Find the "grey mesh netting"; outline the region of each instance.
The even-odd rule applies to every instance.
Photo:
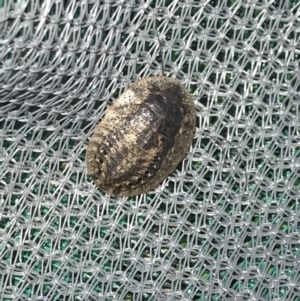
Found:
[[[299,204],[300,170],[300,5],[298,0],[267,0],[105,1],[89,0],[75,1],[0,0],[1,59],[0,88],[0,300],[162,300],[300,300],[300,209]],[[197,130],[190,154],[166,180],[153,192],[133,198],[116,198],[105,194],[94,186],[91,178],[86,174],[85,147],[95,127],[103,116],[109,104],[133,82],[141,78],[161,73],[162,59],[166,75],[179,79],[193,95],[197,110]]]

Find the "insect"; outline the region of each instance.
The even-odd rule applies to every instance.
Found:
[[[108,108],[103,120],[96,127],[87,147],[87,168],[88,174],[92,175],[95,183],[99,188],[109,194],[117,196],[133,196],[149,192],[155,188],[171,173],[175,170],[177,166],[188,154],[195,132],[196,116],[194,103],[192,97],[185,87],[178,80],[164,76],[147,77],[134,83]]]

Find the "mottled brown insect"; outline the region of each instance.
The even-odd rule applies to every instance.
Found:
[[[179,162],[185,158],[190,148],[195,131],[196,116],[194,103],[191,96],[184,86],[177,79],[161,76],[144,78],[133,84],[109,107],[105,116],[96,128],[87,147],[87,166],[88,174],[92,175],[96,185],[106,193],[118,196],[132,196],[148,192],[158,186],[169,174],[175,170]]]

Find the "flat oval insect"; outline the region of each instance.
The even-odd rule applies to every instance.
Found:
[[[185,87],[176,79],[163,76],[156,76],[143,79],[132,84],[108,109],[103,119],[96,127],[87,147],[87,168],[88,174],[92,175],[95,183],[99,188],[109,194],[117,196],[133,196],[149,192],[158,186],[168,175],[174,171],[179,163],[186,157],[191,145],[196,126],[196,115],[194,103],[192,97]]]

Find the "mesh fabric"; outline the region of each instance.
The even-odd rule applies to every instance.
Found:
[[[300,301],[300,188],[300,5],[298,0],[270,0],[102,1],[90,0],[74,1],[0,0],[0,277],[0,300],[138,300],[277,300]],[[167,75],[179,79],[193,95],[197,110],[197,131],[190,154],[168,178],[153,192],[133,198],[116,198],[106,195],[95,187],[86,173],[85,147],[94,128],[104,114],[108,105],[135,80],[161,73],[161,62]]]

